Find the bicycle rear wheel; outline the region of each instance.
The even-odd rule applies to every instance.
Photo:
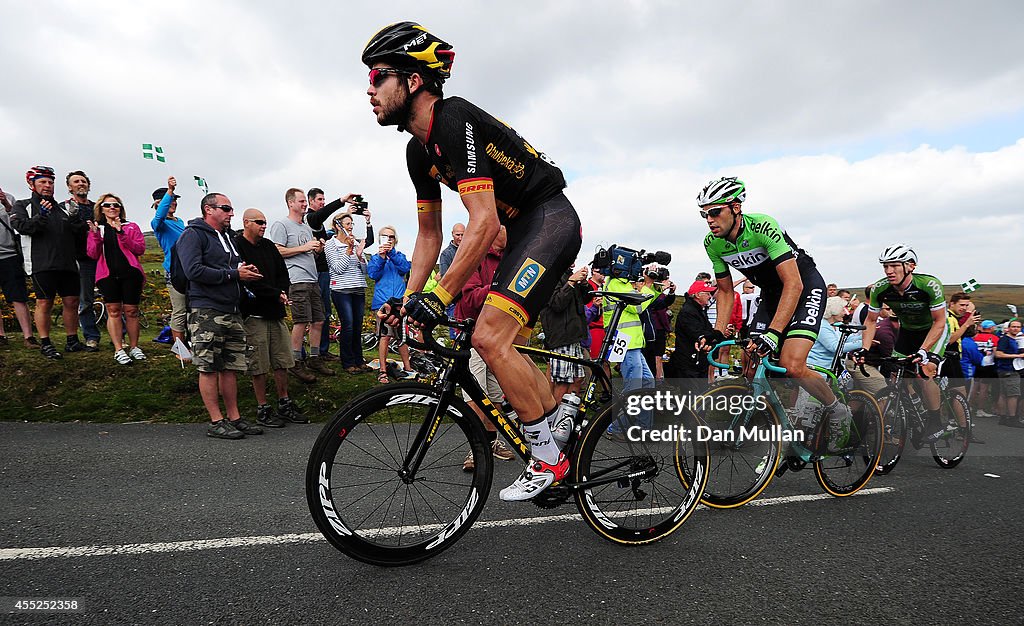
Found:
[[[678,434],[680,428],[696,434],[697,419],[686,410],[679,416],[654,415],[653,426],[624,431],[642,439],[634,441],[629,437],[610,437],[607,428],[618,419],[626,420],[628,426],[640,426],[633,417],[620,417],[624,403],[619,401],[604,408],[580,436],[573,465],[574,482],[591,484],[574,492],[575,500],[584,520],[597,534],[616,543],[634,545],[649,543],[666,537],[683,524],[696,508],[707,481],[708,451],[706,442],[670,436],[664,441],[652,437],[650,433],[670,431]]]
[[[941,413],[942,423],[957,426],[956,430],[952,431],[930,445],[933,458],[938,465],[945,469],[951,469],[957,466],[963,459],[968,449],[971,425],[971,418],[969,405],[965,397],[960,392],[947,390],[942,393]],[[958,426],[961,421],[965,423],[965,427]]]
[[[852,495],[864,487],[874,474],[882,452],[884,428],[881,411],[873,396],[863,390],[855,390],[848,393],[847,402],[853,414],[848,441],[842,449],[825,455],[814,462],[815,476],[822,488],[832,495],[839,497]]]
[[[779,464],[782,446],[775,433],[780,432],[781,425],[771,406],[766,404],[763,409],[755,407],[744,410],[740,407],[749,407],[752,390],[747,385],[728,384],[713,387],[694,401],[697,418],[708,427],[710,460],[708,484],[702,499],[703,504],[716,508],[736,508],[757,497],[771,481]]]
[[[403,466],[440,395],[434,388],[414,382],[380,386],[353,399],[332,418],[321,432],[311,452],[306,473],[306,498],[314,521],[325,538],[340,551],[363,562],[384,566],[408,565],[434,556],[456,542],[471,526],[483,508],[490,489],[494,461],[482,427],[474,412],[459,397],[452,397],[414,477],[404,476]],[[473,452],[474,471],[466,473],[461,467],[468,452]]]
[[[883,444],[881,454],[875,470],[877,475],[885,475],[891,472],[898,463],[903,453],[906,443],[908,431],[906,409],[903,403],[903,396],[894,391],[886,398],[880,399],[884,403],[883,420]]]

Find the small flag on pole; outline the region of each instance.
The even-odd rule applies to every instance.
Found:
[[[161,163],[166,162],[163,147],[147,143],[142,144],[143,158],[152,160],[154,159]]]
[[[208,194],[208,187],[207,183],[203,177],[197,176],[193,176],[199,188],[203,190],[204,194]]]
[[[976,280],[972,278],[966,282],[961,285],[963,293],[970,293],[978,289],[980,286]]]
[[[182,368],[184,368],[185,361],[191,360],[192,354],[180,338],[176,338],[170,351],[178,356]]]

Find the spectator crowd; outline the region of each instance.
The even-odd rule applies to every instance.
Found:
[[[289,376],[307,385],[341,373],[356,375],[375,371],[380,383],[416,377],[408,348],[394,329],[382,323],[381,306],[403,296],[411,264],[392,225],[385,226],[375,235],[368,206],[354,193],[327,202],[323,189],[287,189],[277,220],[256,208],[245,209],[237,223],[236,207],[225,193],[207,193],[200,202],[201,216],[186,223],[179,217],[175,177],[153,192],[151,229],[163,253],[163,276],[170,299],[169,329],[179,359],[195,366],[212,438],[237,439],[309,420],[289,394]],[[28,198],[18,199],[0,189],[0,289],[15,318],[25,346],[52,360],[62,359],[66,353],[98,352],[102,343],[93,303],[101,296],[114,362],[124,367],[147,358],[140,345],[140,304],[147,275],[140,260],[146,248],[142,227],[127,219],[124,201],[113,192],[91,197],[91,180],[79,169],[65,175],[66,199],[57,201],[55,171],[40,165],[26,171]],[[551,358],[546,370],[554,397],[573,407],[586,372],[578,361],[596,357],[618,340],[624,353],[614,366],[621,373],[625,389],[652,387],[667,378],[680,381],[692,392],[701,392],[719,374],[694,346],[715,327],[717,299],[733,300],[726,336],[745,337],[759,304],[759,288],[747,279],[736,284],[737,291],[722,294],[708,272],[699,272],[679,295],[667,267],[655,264],[645,267],[638,281],[610,275],[592,262],[568,270],[540,317],[543,347],[576,361]],[[944,374],[969,397],[978,417],[998,417],[1002,426],[1022,427],[1021,377],[1024,372],[1024,340],[1019,319],[981,320],[968,293],[952,295],[947,306],[949,341]],[[857,333],[841,347],[833,323],[864,324],[871,287],[862,297],[829,283],[824,300],[825,323],[808,360],[861,348]],[[864,371],[847,362],[855,384],[877,394],[884,387],[887,373],[883,358],[891,354],[900,321],[883,305]],[[483,261],[447,312],[460,319],[478,316],[506,244],[503,226]],[[469,366],[494,405],[501,405],[504,394],[475,349]],[[258,407],[253,421],[243,418],[239,411],[237,375],[249,375]],[[374,369],[363,355],[363,319],[368,304],[375,323],[379,356]],[[605,335],[616,304],[612,295],[630,292],[651,296],[626,308],[619,321],[617,338]],[[438,278],[446,273],[461,244],[466,226],[456,223],[448,246],[440,252]],[[474,406],[490,436],[495,457],[513,459],[480,408]],[[54,303],[62,301],[63,343],[52,337]],[[571,423],[551,424],[553,437],[567,437]],[[401,364],[389,370],[388,353],[396,343]],[[276,402],[268,400],[267,380],[272,377]],[[625,437],[615,423],[607,435]],[[10,342],[0,323],[0,346]],[[31,284],[35,307],[29,310]]]

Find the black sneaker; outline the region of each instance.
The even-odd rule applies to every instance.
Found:
[[[43,356],[52,360],[57,360],[62,359],[62,354],[58,352],[55,346],[51,343],[48,343],[41,345],[40,350]]]
[[[249,423],[242,419],[237,419],[239,420],[230,421],[230,425],[240,432],[244,435],[263,435],[263,430],[259,427]]]
[[[288,398],[279,399],[277,411],[282,419],[288,422],[300,424],[304,424],[309,423],[309,418],[300,412],[298,406]]]
[[[283,428],[286,424],[270,404],[265,404],[257,407],[257,413],[256,422],[262,426],[273,428]]]
[[[207,436],[216,438],[229,439],[234,440],[244,438],[245,435],[237,429],[226,419],[222,419],[211,424],[207,431]]]
[[[77,352],[83,352],[87,351],[86,345],[76,338],[70,339],[66,342],[65,351],[70,353]]]
[[[38,340],[33,336],[29,336],[31,337],[24,338],[23,342],[25,347],[31,349],[40,349],[40,344]]]

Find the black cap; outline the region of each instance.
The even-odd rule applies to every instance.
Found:
[[[152,195],[153,200],[156,201],[162,200],[168,191],[168,187],[163,187],[155,190]],[[174,199],[180,198],[180,195],[172,194]]]

